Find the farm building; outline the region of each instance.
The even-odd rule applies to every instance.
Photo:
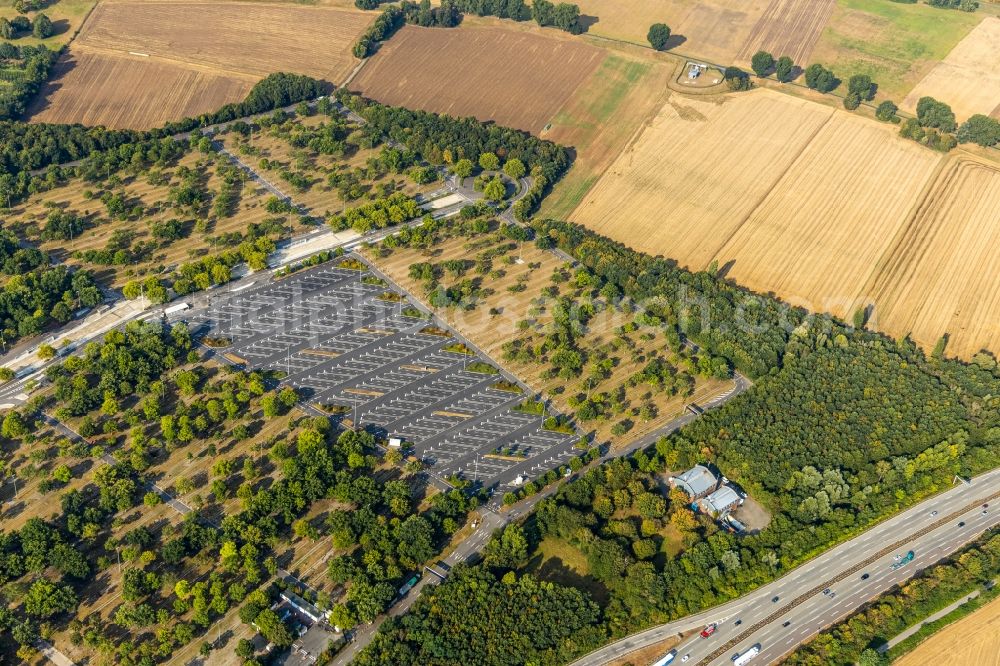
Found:
[[[706,467],[702,465],[695,465],[693,468],[679,475],[669,479],[670,486],[676,488],[681,488],[694,500],[704,496],[711,492],[716,486],[718,482],[714,474]]]
[[[719,489],[707,496],[699,502],[699,508],[704,512],[713,516],[718,516],[742,504],[744,499],[739,493],[730,486],[726,485],[722,485]]]

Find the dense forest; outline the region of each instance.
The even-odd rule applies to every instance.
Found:
[[[408,613],[385,623],[369,647],[353,661],[360,666],[452,666],[456,664],[480,664],[484,666],[514,666],[522,664],[562,664],[578,652],[581,640],[591,643],[600,636],[598,607],[576,589],[509,572],[499,578],[483,568],[458,566],[445,583],[427,589]]]
[[[992,355],[980,354],[969,364],[945,358],[941,347],[929,358],[907,339],[895,341],[822,315],[812,315],[723,281],[710,272],[690,273],[663,259],[645,256],[566,222],[539,221],[534,224],[540,246],[556,246],[573,255],[588,272],[595,289],[616,289],[635,300],[639,311],[654,315],[659,326],[721,357],[757,380],[752,390],[630,458],[608,462],[559,489],[522,525],[512,525],[492,538],[481,566],[495,577],[535,571],[547,548],[575,551],[576,568],[559,573],[558,561],[552,579],[578,588],[601,606],[602,638],[580,631],[570,641],[580,653],[602,642],[721,603],[775,578],[804,560],[951,483],[955,474],[971,475],[1000,465],[1000,372]],[[759,532],[739,535],[690,510],[684,493],[662,491],[667,476],[697,463],[710,463],[743,488],[770,513],[770,524]],[[417,614],[407,625],[393,624],[395,642],[404,644],[432,629],[435,619]],[[388,663],[391,641],[373,643],[367,663]],[[470,614],[464,620],[470,628],[483,619]]]

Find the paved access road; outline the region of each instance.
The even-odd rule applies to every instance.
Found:
[[[853,539],[832,548],[775,581],[729,603],[628,637],[578,659],[572,666],[599,666],[633,651],[714,622],[719,625],[715,633],[705,640],[696,635],[678,646],[678,664],[688,654],[688,664],[728,665],[733,656],[759,644],[761,651],[752,663],[770,664],[876,596],[970,542],[986,530],[1000,523],[1000,468],[956,486],[886,520]],[[910,549],[916,553],[912,562],[892,570],[896,555],[905,555]],[[990,505],[984,514],[983,503]]]

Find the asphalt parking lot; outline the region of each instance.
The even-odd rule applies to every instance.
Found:
[[[517,383],[514,377],[477,371],[476,361],[494,364],[485,356],[446,349],[461,340],[436,319],[414,316],[411,307],[423,310],[396,285],[374,283],[371,271],[341,268],[334,261],[274,282],[265,278],[238,291],[215,291],[207,307],[185,313],[184,318],[193,329],[207,330],[209,336],[229,338],[232,345],[220,350],[232,360],[245,362],[251,368],[278,370],[287,374],[283,380],[319,408],[338,406],[346,419],[386,436],[403,439],[439,479],[456,474],[497,491],[496,500],[521,476],[527,481],[567,462],[580,452],[573,447],[579,437],[542,428],[542,418],[515,409],[530,393],[498,389],[499,380]],[[386,291],[405,296],[400,302],[385,298]]]

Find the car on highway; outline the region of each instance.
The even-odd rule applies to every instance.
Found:
[[[772,603],[776,603],[779,601],[780,597],[779,596],[775,596],[771,599]]]
[[[737,619],[734,623],[735,626],[738,626],[742,624],[742,619]]]
[[[987,508],[989,507],[989,503],[984,503],[983,506],[983,508]]]
[[[938,515],[938,511],[936,510],[930,512],[930,516],[933,516],[931,517]]]
[[[825,595],[829,595],[831,592],[830,587],[826,588],[821,592]]]
[[[962,521],[958,523],[958,527],[960,528],[965,526],[966,523],[963,521]]]
[[[987,509],[983,509],[981,513],[984,515],[988,514],[988,510]]]
[[[861,579],[862,580],[867,580],[870,576],[870,574],[866,572],[867,573],[862,574]]]
[[[681,660],[683,662],[685,662],[690,658],[690,654],[688,653],[683,656]]]
[[[716,630],[718,626],[714,623],[707,625],[700,633],[701,638],[707,638],[712,635]]]
[[[789,621],[785,621],[784,623],[783,621],[782,627],[787,627],[792,623]]]

